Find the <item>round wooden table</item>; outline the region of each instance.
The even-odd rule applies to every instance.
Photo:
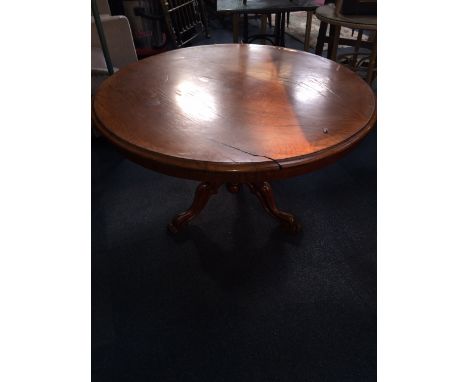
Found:
[[[376,123],[376,100],[373,92],[365,82],[350,70],[330,60],[301,51],[263,45],[226,44],[201,46],[175,50],[151,57],[125,67],[105,81],[98,90],[93,103],[93,120],[98,130],[132,160],[146,167],[169,175],[201,181],[190,208],[175,217],[168,228],[175,233],[202,211],[210,197],[225,183],[231,192],[237,192],[243,183],[259,198],[266,211],[276,218],[290,231],[297,232],[300,227],[294,215],[277,209],[269,180],[292,177],[310,172],[337,159],[361,140]]]

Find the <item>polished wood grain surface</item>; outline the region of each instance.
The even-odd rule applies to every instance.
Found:
[[[147,167],[172,175],[204,181],[214,180],[236,183],[254,182],[302,174],[336,159],[365,136],[375,123],[376,103],[374,94],[368,85],[350,70],[329,60],[309,53],[271,46],[226,44],[192,47],[172,51],[148,58],[124,68],[105,81],[96,94],[93,105],[93,116],[98,129],[132,159]]]

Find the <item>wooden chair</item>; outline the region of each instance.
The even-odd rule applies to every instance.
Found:
[[[202,33],[208,38],[210,37],[208,28],[208,24],[204,2],[204,0],[160,0],[163,14],[167,31],[172,41],[177,48],[181,47],[187,44]]]

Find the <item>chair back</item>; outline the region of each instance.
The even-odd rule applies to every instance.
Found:
[[[203,0],[160,0],[167,30],[174,44],[178,48],[185,45],[203,32],[207,33],[207,24]]]

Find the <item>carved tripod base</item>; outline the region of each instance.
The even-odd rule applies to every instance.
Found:
[[[301,227],[295,216],[291,214],[278,209],[274,198],[273,191],[269,182],[263,181],[265,182],[251,183],[247,184],[253,194],[257,196],[265,210],[269,214],[273,217],[280,221],[283,228],[287,231],[291,233],[298,233],[301,229]]]
[[[278,209],[275,202],[271,185],[266,182],[246,183],[253,194],[257,196],[265,210],[273,217],[279,220],[283,228],[291,233],[296,233],[300,231],[301,227],[294,215]],[[174,217],[172,221],[168,226],[169,231],[173,233],[177,233],[187,225],[189,221],[196,217],[203,209],[212,195],[216,194],[221,184],[214,182],[203,182],[197,187],[194,199],[190,208]],[[238,193],[242,185],[239,184],[227,183],[226,186],[230,193]]]

